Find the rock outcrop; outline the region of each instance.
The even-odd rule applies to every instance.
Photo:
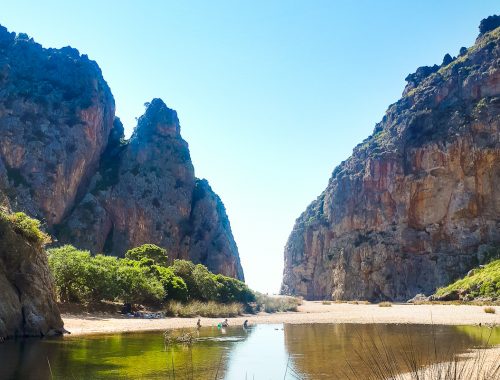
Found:
[[[114,100],[97,64],[70,47],[59,49],[44,49],[25,34],[10,33],[0,26],[0,203],[6,203],[11,210],[22,211],[45,222],[48,230],[61,242],[70,243],[78,247],[120,256],[128,249],[144,243],[154,243],[167,249],[171,259],[183,258],[206,264],[213,272],[244,279],[237,249],[222,202],[206,182],[196,179],[187,143],[182,139],[177,114],[157,98],[149,103],[130,140],[125,140],[123,126],[115,114]]]
[[[147,106],[145,114],[141,117],[131,138],[125,142],[122,135],[112,139],[108,149],[103,156],[99,171],[92,180],[89,191],[63,224],[58,226],[60,240],[97,252],[119,255],[124,253],[128,248],[152,242],[168,249],[170,259],[181,258],[203,263],[212,271],[241,279],[244,278],[236,247],[224,206],[205,180],[196,179],[187,144],[181,137],[179,122],[176,112],[170,109],[159,99],[153,99]]]
[[[58,224],[71,209],[78,195],[82,193],[96,169],[112,128],[115,107],[113,98],[97,64],[70,47],[59,49],[45,49],[24,34],[8,33],[5,28],[0,28],[0,187],[8,197],[11,208],[22,209],[33,215],[44,218],[49,225]]]
[[[52,279],[48,265],[47,256],[41,245],[24,236],[0,211],[0,339],[23,336],[40,336],[60,334],[64,332],[63,325],[55,299],[55,293]]]
[[[285,264],[282,293],[301,295],[309,299],[332,299],[406,300],[420,293],[432,294],[437,287],[442,286],[463,275],[484,258],[490,248],[500,243],[500,28],[490,19],[471,49],[462,48],[459,57],[445,60],[441,66],[419,68],[415,74],[409,75],[402,99],[390,106],[382,120],[375,128],[374,133],[354,149],[353,155],[334,170],[326,190],[298,218],[285,248]]]

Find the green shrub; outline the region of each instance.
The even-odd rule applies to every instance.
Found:
[[[164,299],[165,291],[161,282],[152,272],[150,267],[144,266],[139,262],[126,259],[118,259],[114,257],[99,255],[92,257],[89,251],[81,251],[70,245],[48,250],[49,266],[53,275],[59,299],[63,302],[72,302],[85,303],[106,300],[119,300],[130,303],[156,304]]]
[[[481,297],[496,299],[500,299],[500,259],[497,259],[484,266],[473,271],[470,276],[467,276],[447,286],[437,290],[434,296],[440,298],[446,297],[446,295],[456,292],[465,298],[470,299]]]
[[[120,265],[117,271],[117,281],[120,291],[120,299],[127,303],[136,304],[140,303],[153,304],[159,304],[165,297],[165,291],[161,283],[156,277],[151,275],[149,268],[142,266],[138,263],[128,263],[124,262],[124,265]]]
[[[89,251],[81,251],[69,245],[61,247],[48,250],[49,264],[54,277],[59,299],[63,302],[74,302],[85,303],[106,300],[120,300],[126,303],[156,305],[164,301],[192,301],[215,302],[227,304],[247,304],[255,301],[255,295],[246,284],[236,279],[211,273],[205,266],[184,260],[175,260],[171,268],[157,263],[166,263],[166,251],[154,245],[144,245],[128,251],[124,259],[101,255],[92,256]]]
[[[185,260],[180,260],[176,259],[171,267],[170,267],[174,274],[182,278],[186,285],[188,290],[188,299],[198,299],[202,296],[199,293],[198,289],[193,273],[195,268],[195,264],[189,261]]]
[[[186,284],[182,278],[175,275],[173,271],[169,268],[164,267],[160,266],[154,266],[153,269],[157,272],[157,277],[162,285],[164,289],[165,293],[165,299],[171,300],[182,301],[187,301],[188,297],[188,290]]]
[[[59,298],[63,302],[86,302],[89,289],[87,271],[88,264],[91,260],[91,256],[89,251],[82,251],[68,245],[58,248],[50,249],[47,251],[48,255],[49,266],[53,275],[56,288]]]
[[[220,302],[227,303],[235,302],[246,303],[255,302],[255,297],[254,293],[250,290],[246,284],[236,279],[230,277],[224,276],[219,274],[215,276],[216,280],[218,283],[218,299]]]
[[[168,258],[166,250],[153,244],[145,244],[138,247],[128,250],[125,255],[125,258],[132,260],[141,261],[141,259],[148,259],[152,260],[155,264],[164,266],[168,266]]]
[[[119,284],[116,280],[120,262],[116,257],[102,255],[98,254],[89,261],[86,280],[89,287],[88,300],[95,302],[103,300],[116,300],[120,295],[120,288]]]
[[[193,278],[196,285],[197,291],[197,296],[199,300],[204,301],[213,301],[218,300],[218,296],[219,284],[217,280],[215,275],[209,271],[206,267],[200,264],[197,264],[194,269],[192,273]],[[223,299],[219,301],[225,302]]]
[[[5,220],[9,221],[12,225],[15,231],[20,234],[24,236],[28,241],[42,245],[49,243],[51,241],[50,236],[45,233],[40,229],[41,223],[36,219],[31,218],[22,212],[18,212],[13,214],[7,214],[0,212],[1,213],[0,217]]]

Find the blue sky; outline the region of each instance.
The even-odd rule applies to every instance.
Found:
[[[97,61],[114,94],[118,114],[130,134],[147,101],[158,96],[179,113],[182,136],[188,141],[197,176],[206,178],[225,203],[239,249],[248,284],[256,290],[278,292],[282,274],[284,246],[295,220],[311,201],[323,191],[335,166],[350,155],[354,146],[370,134],[388,106],[399,98],[404,87],[404,78],[419,66],[440,63],[446,52],[457,56],[460,47],[473,45],[481,19],[500,11],[498,1],[429,0],[425,1],[120,1],[83,1],[5,1],[0,14],[0,23],[12,31],[27,33],[46,47],[72,46]]]

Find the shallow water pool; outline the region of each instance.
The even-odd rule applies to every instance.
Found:
[[[232,327],[223,330],[216,328],[202,328],[195,336],[195,342],[189,346],[179,344],[166,346],[163,332],[156,332],[57,338],[38,340],[31,339],[6,342],[0,345],[0,379],[212,379],[228,379],[232,380],[253,379],[335,379],[362,378],[371,374],[370,360],[386,352],[398,368],[405,368],[405,357],[414,355],[423,364],[444,361],[455,355],[479,346],[488,340],[490,344],[500,344],[500,328],[461,326],[325,324],[303,325],[280,324],[276,325],[258,325],[247,329]]]

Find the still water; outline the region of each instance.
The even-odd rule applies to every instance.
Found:
[[[422,362],[429,363],[449,359],[451,355],[463,353],[482,344],[489,339],[489,344],[500,344],[500,328],[465,326],[378,325],[332,324],[295,325],[257,325],[245,330],[241,327],[232,327],[222,330],[215,328],[201,328],[193,345],[165,345],[163,333],[156,332],[78,337],[67,336],[63,338],[10,341],[0,345],[0,379],[202,379],[256,380],[281,379],[338,379],[353,378],[347,363],[360,374],[370,374],[364,356],[377,345],[398,352],[410,351],[417,354]]]

